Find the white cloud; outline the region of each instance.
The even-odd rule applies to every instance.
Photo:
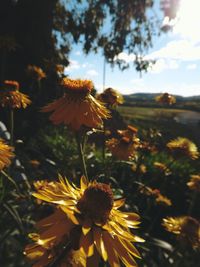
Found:
[[[81,66],[80,65],[78,61],[74,60],[70,60],[70,64],[66,67],[65,68],[65,72],[72,72],[72,71],[80,69]]]
[[[116,60],[119,59],[117,60],[122,60],[128,63],[133,62],[136,58],[134,54],[129,54],[129,56],[126,52],[122,52],[118,54],[115,58]]]
[[[180,5],[177,16],[177,22],[175,26],[173,31],[195,42],[199,42],[200,38],[200,30],[199,32],[200,24],[199,10],[200,8],[200,1],[198,0],[181,0]]]
[[[189,84],[183,83],[180,83],[176,84],[172,84],[169,86],[168,84],[168,88],[171,88],[167,91],[172,94],[176,94],[184,96],[188,96],[199,95],[200,93],[200,83],[198,84]]]
[[[131,86],[127,89],[128,88],[124,88],[122,91],[123,94],[130,94],[144,92],[152,92],[152,88],[151,88],[145,84],[145,80],[143,78],[139,78],[137,79],[132,79],[130,82]]]
[[[168,69],[172,69],[170,70],[177,69],[179,68],[179,64],[174,60],[160,59],[156,61],[154,65],[153,63],[149,68],[148,71],[151,73],[156,74],[160,73],[165,70]]]
[[[186,40],[185,40],[181,39],[183,40],[172,41],[166,44],[167,45],[158,50],[153,52],[145,57],[147,59],[168,59],[186,61],[195,61],[200,60],[200,44],[195,44]]]
[[[141,79],[137,78],[139,79],[133,79],[129,82],[132,84],[142,87],[144,86],[144,81],[141,77]]]
[[[94,65],[90,63],[86,62],[82,64],[81,67],[84,68],[92,68]]]
[[[82,54],[82,52],[80,51],[76,51],[74,54],[77,56],[81,56]]]
[[[90,76],[98,76],[99,75],[97,71],[93,69],[91,69],[87,71],[86,74]]]
[[[186,68],[189,70],[193,70],[197,68],[197,64],[189,64],[189,66],[188,64]]]

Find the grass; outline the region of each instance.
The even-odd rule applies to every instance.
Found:
[[[119,108],[118,106],[118,111],[126,118],[132,118],[137,119],[150,120],[155,119],[155,115],[158,119],[158,116],[163,116],[163,119],[172,119],[177,115],[184,112],[188,112],[185,110],[176,109],[158,108],[139,107],[121,106]]]

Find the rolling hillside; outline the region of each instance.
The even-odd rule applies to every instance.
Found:
[[[160,104],[155,102],[155,97],[159,95],[160,94],[148,93],[135,93],[137,94],[124,95],[125,102],[124,105],[129,106],[151,107],[164,107]],[[198,96],[182,97],[184,96],[175,95],[176,99],[176,103],[173,106],[174,109],[185,109],[189,110],[200,111],[200,95]]]

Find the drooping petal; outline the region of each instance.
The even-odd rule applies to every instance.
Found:
[[[87,235],[83,235],[83,233],[80,238],[80,250],[84,252],[87,258],[88,257],[89,257],[93,255],[94,250],[94,246],[92,234],[92,231],[89,231]]]

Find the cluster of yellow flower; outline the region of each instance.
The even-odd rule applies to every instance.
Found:
[[[0,91],[0,105],[3,107],[8,107],[13,109],[18,108],[22,108],[20,107],[26,108],[31,102],[27,95],[23,94],[24,93],[19,92],[19,83],[15,81],[13,81],[5,80],[2,87]]]
[[[137,130],[135,127],[128,125],[127,129],[125,130],[119,130],[118,132],[119,138],[112,138],[108,140],[106,144],[108,148],[112,153],[113,156],[120,160],[129,160],[135,156],[137,151],[137,149],[140,145],[140,141],[138,137],[137,136]]]
[[[0,140],[0,170],[4,169],[4,168],[9,166],[11,164],[11,160],[14,156],[13,152],[13,148],[5,143],[1,138]]]
[[[166,230],[175,234],[178,235],[178,238],[184,246],[189,244],[195,249],[199,249],[200,245],[200,224],[195,218],[188,216],[183,216],[179,217],[169,217],[165,219],[163,219],[163,225],[166,229]]]
[[[160,193],[160,190],[156,189],[153,189],[147,186],[140,186],[140,193],[145,194],[145,195],[154,197],[157,204],[159,204],[167,206],[171,206],[172,204],[171,200],[165,196]]]
[[[167,93],[164,93],[160,95],[155,98],[156,101],[162,104],[171,105],[175,103],[176,103],[176,98],[173,96]]]
[[[37,233],[28,234],[34,243],[25,247],[25,254],[29,259],[34,261],[34,267],[53,265],[65,267],[70,266],[97,266],[101,258],[109,263],[111,267],[120,266],[120,261],[126,266],[138,266],[134,258],[140,258],[140,254],[132,243],[145,241],[131,232],[129,228],[138,228],[140,216],[131,212],[123,212],[119,210],[125,203],[125,199],[115,199],[110,185],[94,181],[89,181],[88,177],[82,176],[79,187],[71,183],[65,178],[59,176],[59,182],[37,181],[34,184],[36,191],[33,195],[40,202],[48,202],[54,205],[54,213],[36,223]],[[108,88],[96,98],[92,94],[95,85],[89,80],[73,80],[65,77],[61,80],[60,84],[64,92],[63,96],[42,108],[42,112],[51,112],[49,119],[54,125],[62,124],[67,125],[76,135],[84,130],[102,127],[105,120],[111,117],[109,109],[124,102],[122,96],[112,88]],[[126,129],[117,131],[117,137],[112,137],[106,141],[106,145],[114,157],[120,160],[129,161],[138,158],[138,153],[147,152],[153,153],[158,149],[146,141],[141,141],[138,137],[138,128],[128,125]],[[193,248],[199,247],[200,226],[197,220],[188,216],[174,218],[170,217],[163,219],[163,226],[169,231],[179,235],[181,240],[191,243]],[[26,108],[31,102],[27,96],[19,92],[19,82],[5,80],[0,93],[0,103],[3,107],[7,106],[11,108]],[[179,137],[168,142],[166,146],[168,150],[175,159],[185,157],[195,160],[200,156],[196,145],[186,138]],[[157,190],[147,186],[140,186],[140,193],[154,198],[156,203],[171,207],[172,201]],[[9,165],[14,155],[10,147],[0,140],[0,171]],[[30,65],[27,70],[31,77],[39,81],[47,76],[40,68]],[[187,184],[190,189],[200,192],[200,175],[192,175],[190,180]],[[154,161],[153,166],[166,176],[172,172],[164,163]],[[175,103],[175,98],[166,93],[164,95],[157,97],[157,101],[166,104]],[[146,173],[147,169],[144,164],[138,163],[141,173]],[[80,154],[84,148],[80,146]],[[38,166],[38,162],[31,162]]]

